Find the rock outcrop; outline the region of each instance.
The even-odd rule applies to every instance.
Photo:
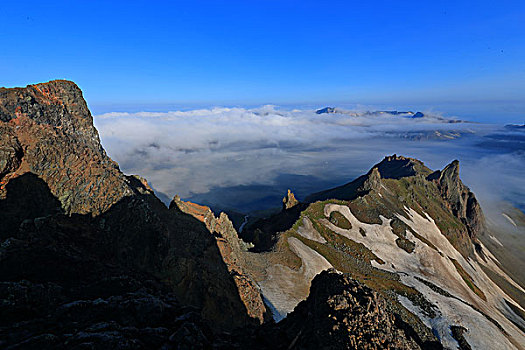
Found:
[[[170,204],[170,210],[179,210],[194,217],[205,224],[210,233],[215,237],[221,256],[234,280],[239,292],[240,297],[246,309],[249,316],[258,320],[260,324],[270,319],[270,315],[267,310],[262,298],[261,293],[254,279],[246,272],[244,267],[246,263],[243,253],[254,246],[249,244],[240,239],[231,221],[225,213],[220,213],[219,217],[216,217],[209,207],[200,205],[190,202],[182,201],[179,196],[176,196]]]
[[[81,91],[74,83],[67,81],[52,81],[44,84],[30,85],[26,88],[0,89],[0,153],[7,164],[0,163],[0,174],[5,185],[9,179],[30,172],[40,176],[49,186],[52,194],[59,199],[65,212],[97,215],[107,210],[125,196],[130,196],[133,192],[127,184],[124,176],[120,171],[117,164],[108,157],[100,144],[98,133],[93,125],[93,120]],[[0,197],[6,195],[1,186]]]
[[[412,176],[419,174],[427,175],[432,172],[419,160],[412,158],[401,156],[395,154],[391,156],[386,156],[381,162],[374,166],[375,168],[376,166],[382,178],[400,179],[400,178]]]
[[[371,191],[378,191],[381,185],[381,174],[378,168],[374,166],[369,172],[364,179],[363,183],[357,190],[358,195],[363,195],[368,193]]]
[[[287,210],[292,208],[299,204],[299,202],[295,197],[294,193],[292,193],[290,189],[288,189],[287,194],[283,199],[282,201],[283,203],[283,210]]]
[[[392,310],[390,302],[373,290],[353,279],[347,274],[341,274],[332,269],[322,272],[313,279],[308,298],[300,303],[291,314],[277,324],[269,324],[258,329],[248,329],[241,333],[235,333],[230,340],[231,344],[242,347],[268,349],[442,349],[441,345],[434,341],[421,341],[411,327],[400,319]]]
[[[485,228],[485,220],[480,205],[475,196],[468,187],[464,185],[459,176],[459,160],[454,160],[441,171],[437,171],[429,176],[429,179],[434,180],[438,186],[442,196],[452,213],[466,225],[470,238],[474,240]]]
[[[408,325],[401,323],[392,312],[388,312],[390,308],[387,301],[376,292],[353,279],[347,274],[341,274],[333,270],[320,273],[312,282],[309,297],[298,305],[294,311],[278,326],[282,329],[286,329],[286,333],[295,336],[290,338],[292,347],[304,349],[378,349],[418,349],[422,347],[412,336],[413,332]]]
[[[146,293],[176,300],[177,307],[192,306],[201,319],[215,331],[260,323],[248,314],[239,294],[236,282],[222,258],[217,241],[202,222],[180,211],[170,211],[155,195],[144,179],[123,174],[102,148],[90,113],[79,89],[73,82],[53,81],[24,88],[0,89],[0,254],[0,282],[10,283],[11,290],[40,285],[62,291],[63,295],[47,306],[50,310],[89,299],[82,307],[88,320],[73,330],[65,329],[56,312],[50,312],[46,321],[49,327],[34,327],[31,332],[23,333],[23,327],[12,322],[2,329],[3,334],[19,334],[7,343],[16,344],[30,336],[65,341],[59,334],[82,332],[93,325],[94,320],[117,322],[116,326],[101,328],[106,334],[120,327],[139,326],[132,322],[122,323],[109,312],[104,316],[92,316],[91,312],[98,314],[94,300],[106,300],[135,292],[143,287],[128,289],[101,288],[88,295],[82,291],[103,278],[117,280],[126,276],[138,281],[153,281]],[[21,324],[42,322],[41,317],[29,307],[30,311],[21,314]],[[24,307],[22,299],[13,301],[12,310]],[[141,325],[159,327],[162,323],[145,321]],[[0,298],[10,300],[9,291]],[[140,317],[139,312],[128,317]],[[171,327],[169,321],[161,327]]]

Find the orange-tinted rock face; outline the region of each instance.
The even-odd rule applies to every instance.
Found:
[[[48,184],[52,192],[60,201],[64,210],[68,213],[76,213],[97,215],[107,210],[124,197],[132,193],[116,163],[110,159],[100,145],[98,134],[93,125],[93,120],[79,88],[73,83],[65,81],[52,81],[52,82],[14,89],[0,89],[0,152],[15,154],[15,157],[5,157],[12,160],[4,165],[0,164],[0,181],[7,183],[10,179],[28,172],[36,174]]]

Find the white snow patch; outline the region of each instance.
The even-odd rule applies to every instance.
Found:
[[[506,218],[510,223],[516,227],[517,227],[517,225],[513,219],[508,215],[504,213],[502,213],[502,216]]]
[[[437,251],[418,239],[410,232],[406,231],[406,238],[415,243],[414,251],[410,254],[398,247],[394,241],[399,237],[393,233],[389,219],[380,216],[382,224],[369,224],[361,222],[355,217],[348,206],[333,204],[327,204],[324,209],[324,215],[328,218],[331,212],[338,211],[350,221],[352,228],[348,230],[337,227],[325,219],[321,220],[324,225],[335,232],[364,245],[387,264],[381,266],[372,260],[373,266],[400,274],[403,278],[403,282],[414,287],[439,308],[442,317],[435,329],[442,338],[447,338],[450,325],[460,324],[467,327],[470,331],[464,335],[471,345],[479,344],[473,348],[491,348],[482,344],[491,344],[496,339],[502,345],[498,348],[515,348],[493,323],[471,307],[456,299],[442,296],[415,279],[416,276],[428,280],[449,293],[481,310],[496,320],[514,339],[519,344],[525,344],[525,335],[504,315],[508,314],[504,298],[518,306],[486,275],[476,261],[465,259],[443,235],[431,217],[426,213],[422,216],[410,208],[406,208],[406,217],[400,214],[396,216],[412,229],[435,246]],[[485,294],[487,301],[485,302],[469,288],[462,278],[451,259],[455,259],[471,277],[476,285]],[[359,228],[364,228],[367,234],[364,238],[359,232]],[[525,322],[521,320],[524,327]]]
[[[298,228],[297,232],[302,236],[308,239],[319,242],[320,243],[326,243],[326,241],[315,228],[314,228],[312,223],[308,217],[304,217],[302,221],[304,223]]]
[[[280,318],[292,311],[299,302],[307,298],[309,292],[311,281],[317,274],[332,267],[332,265],[321,255],[314,250],[307,246],[298,239],[294,237],[289,237],[288,242],[291,250],[302,260],[302,264],[299,270],[295,270],[279,264],[273,265],[267,268],[266,272],[267,278],[259,282],[262,293],[271,303]],[[280,320],[273,316],[276,321]]]

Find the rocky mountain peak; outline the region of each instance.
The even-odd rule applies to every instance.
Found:
[[[67,302],[92,297],[83,295],[83,289],[91,283],[104,277],[112,279],[123,275],[134,276],[141,281],[151,279],[160,284],[152,289],[172,293],[181,303],[198,308],[199,314],[217,329],[228,329],[249,323],[257,323],[254,316],[248,315],[232,273],[222,258],[218,242],[202,222],[180,211],[171,211],[157,198],[145,178],[123,175],[116,163],[109,158],[102,147],[90,113],[79,89],[73,82],[53,81],[20,88],[0,89],[0,239],[17,242],[16,246],[0,247],[0,275],[9,276],[9,281],[54,281],[64,288]],[[114,296],[116,292],[102,288],[102,292],[93,294],[93,299]],[[196,206],[191,207],[197,211],[208,212]],[[255,287],[254,298],[260,296]],[[72,285],[81,292],[71,291]]]
[[[440,173],[440,182],[443,181],[452,181],[457,182],[461,181],[459,177],[459,161],[454,159],[451,163],[446,166],[445,167]],[[448,180],[443,180],[446,179]]]
[[[381,175],[379,169],[375,167],[371,169],[367,175],[367,179],[365,180],[363,184],[360,188],[361,192],[368,192],[374,190],[379,190],[379,189],[381,185]]]
[[[379,163],[374,166],[374,168],[377,168],[382,178],[389,178],[398,179],[404,177],[413,176],[417,174],[421,174],[428,175],[431,171],[419,160],[412,158],[397,155],[393,154],[392,156],[387,156]]]
[[[326,107],[316,110],[315,114],[324,114],[333,113],[337,113],[337,109],[333,107]]]
[[[467,228],[471,239],[475,239],[478,234],[484,229],[485,221],[481,208],[475,196],[468,187],[464,185],[460,178],[459,169],[459,160],[454,160],[440,171],[439,170],[429,175],[428,179],[436,182],[443,198],[446,204],[453,214],[463,222]]]
[[[290,191],[292,190],[288,189],[287,194],[283,199],[282,201],[283,203],[283,210],[287,210],[292,208],[299,204],[299,202],[295,197],[295,195]]]
[[[98,142],[98,134],[93,125],[93,119],[85,101],[81,90],[76,84],[70,81],[62,80],[55,80],[46,83],[42,83],[28,86],[24,88],[0,88],[0,120],[5,122],[24,117],[29,118],[38,124],[47,125],[58,128],[68,133],[81,133],[93,139],[92,142]]]
[[[64,210],[68,213],[91,213],[95,215],[101,213],[126,196],[132,195],[133,191],[115,163],[107,156],[100,143],[98,133],[93,125],[93,119],[80,90],[73,82],[58,80],[42,84],[30,85],[24,88],[0,88],[0,153],[8,156],[0,166],[0,180],[4,185],[10,180],[28,172],[38,175],[48,184],[53,195],[59,199]],[[4,194],[1,187],[0,197]]]

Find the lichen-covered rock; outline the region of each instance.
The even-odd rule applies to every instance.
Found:
[[[6,127],[3,123],[0,126],[0,180],[6,175],[13,172],[20,166],[21,160],[23,156],[23,151],[21,146],[18,140],[10,128]],[[5,182],[0,183],[0,194],[3,192],[4,186],[7,181],[3,181]]]
[[[28,172],[36,174],[48,184],[52,194],[60,200],[63,209],[68,213],[76,213],[97,215],[107,210],[124,197],[133,193],[127,184],[116,163],[108,157],[100,144],[98,133],[93,124],[93,119],[80,90],[74,83],[67,81],[53,81],[42,84],[30,85],[25,88],[0,89],[0,121],[2,134],[0,148],[0,179],[5,184],[10,179]]]

